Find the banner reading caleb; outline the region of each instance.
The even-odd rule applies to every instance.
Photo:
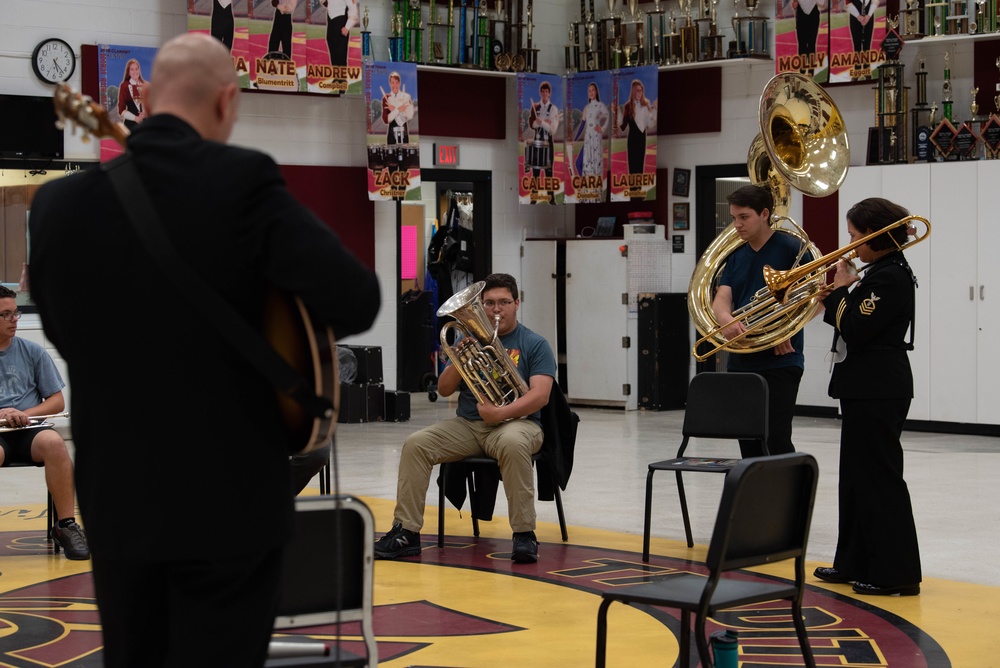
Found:
[[[531,73],[517,73],[517,90],[520,146],[518,171],[519,175],[518,184],[519,202],[525,204],[552,204],[563,203],[565,196],[566,167],[564,149],[564,128],[562,110],[564,103],[564,81],[560,76]]]

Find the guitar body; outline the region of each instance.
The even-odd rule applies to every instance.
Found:
[[[331,329],[315,325],[301,300],[273,289],[268,295],[263,335],[270,346],[295,370],[308,381],[316,395],[330,400],[334,407],[333,415],[317,418],[306,413],[299,403],[279,392],[275,392],[280,412],[294,442],[304,446],[295,453],[301,455],[329,444],[336,428],[340,386],[335,337]]]
[[[339,404],[339,376],[335,338],[331,329],[315,326],[305,306],[300,299],[272,290],[267,299],[268,318],[264,326],[264,337],[269,345],[303,378],[308,381],[316,396],[328,399],[334,407],[332,414],[317,419],[305,412],[299,403],[276,390],[279,409],[294,442],[302,445],[296,454],[305,454],[329,443],[336,427]],[[111,123],[105,109],[88,97],[75,92],[66,83],[56,86],[53,101],[60,129],[69,120],[83,129],[85,133],[100,138],[111,137],[124,148],[130,131],[119,123]]]

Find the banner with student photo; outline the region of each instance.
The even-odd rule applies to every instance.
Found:
[[[420,200],[419,122],[417,84],[417,67],[415,63],[390,62],[374,62],[364,66],[364,86],[366,106],[369,199],[374,201],[389,200]]]
[[[870,81],[874,79],[878,68],[886,60],[880,46],[886,34],[886,11],[884,0],[846,0],[842,3],[824,3],[817,0],[777,0],[775,39],[776,73],[796,72],[810,76],[818,83],[844,83]]]
[[[656,191],[657,121],[658,95],[658,73],[656,65],[614,70],[612,83],[613,91],[612,113],[613,131],[611,141],[611,201],[642,201],[655,199]]]
[[[787,72],[795,72],[810,76],[818,83],[827,83],[829,76],[830,36],[831,27],[829,5],[818,0],[776,0],[775,35],[775,50],[776,74]]]
[[[122,123],[130,131],[135,129],[146,117],[145,95],[153,61],[158,50],[154,47],[143,47],[119,45],[98,45],[98,72],[99,104],[107,113],[109,122],[113,124]],[[102,139],[100,143],[100,161],[107,161],[120,155],[125,149],[113,139]]]
[[[564,202],[567,172],[564,142],[565,133],[562,110],[565,104],[564,80],[561,76],[532,73],[518,73],[516,79],[517,95],[519,151],[518,162],[518,188],[519,202],[523,204],[560,204]]]
[[[188,32],[205,32],[220,40],[231,52],[241,88],[285,92],[306,92],[328,94],[362,94],[361,37],[358,0],[328,0],[325,4],[311,0],[280,0],[270,3],[257,3],[247,0],[194,0],[188,3]]]
[[[565,186],[565,203],[599,203],[605,201],[608,187],[608,140],[611,124],[611,113],[607,101],[613,99],[612,76],[610,71],[583,72],[566,78],[567,121],[566,160],[569,170],[569,177]]]

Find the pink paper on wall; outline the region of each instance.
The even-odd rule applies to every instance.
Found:
[[[415,226],[410,225],[401,227],[401,259],[400,276],[402,280],[417,279],[417,230]]]

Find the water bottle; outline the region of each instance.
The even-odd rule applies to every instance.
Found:
[[[710,643],[712,650],[716,668],[738,668],[738,647],[737,632],[730,630],[713,632],[710,637]]]

